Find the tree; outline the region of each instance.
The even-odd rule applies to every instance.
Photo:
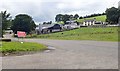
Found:
[[[78,13],[77,15],[76,13],[74,16],[75,19],[78,19],[79,17]]]
[[[16,18],[13,20],[13,24],[11,28],[12,28],[13,31],[16,35],[17,31],[25,31],[28,35],[31,31],[35,30],[36,26],[32,18],[33,17],[28,16],[30,15],[24,14],[20,14],[14,17]]]
[[[49,24],[52,24],[52,21],[50,21]]]
[[[79,16],[79,19],[83,19],[82,15],[80,18]]]
[[[52,21],[48,22],[43,22],[44,26],[46,24],[52,24]]]
[[[64,15],[63,16],[63,22],[66,23],[66,21],[69,21],[71,16],[66,14]]]
[[[7,29],[10,25],[9,26],[11,18],[10,16],[10,13],[7,14],[7,11],[3,11],[5,12],[1,11],[2,17],[2,30],[3,30]]]
[[[46,24],[46,22],[43,22],[43,24]]]
[[[2,34],[0,35],[4,36],[3,35],[4,30],[5,30],[9,27],[11,26],[11,18],[10,13],[7,13],[7,11],[1,11],[0,15],[1,13],[1,18],[2,22],[1,26],[2,30],[1,28]]]
[[[57,14],[55,18],[56,22],[58,22],[63,21],[64,23],[72,18],[72,15],[66,15],[68,14],[62,15],[63,14],[58,14],[58,16]]]
[[[106,10],[107,20],[109,23],[114,24],[118,23],[118,21],[120,14],[120,10],[114,7],[112,7]]]
[[[72,15],[70,15],[70,20],[74,20],[74,16]]]
[[[55,20],[56,22],[63,21],[63,15],[62,14],[58,14],[57,16],[56,14]]]

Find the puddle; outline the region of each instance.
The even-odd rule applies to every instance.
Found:
[[[54,50],[57,49],[51,46],[46,47],[49,49],[47,50]]]
[[[47,48],[49,48],[43,52],[47,53],[51,51],[57,49],[52,46],[48,46]]]

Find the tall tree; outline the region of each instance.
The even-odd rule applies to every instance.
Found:
[[[77,15],[76,13],[74,16],[75,19],[78,19],[79,17],[78,13]]]
[[[63,17],[63,21],[65,24],[67,20],[68,22],[70,19],[70,15],[65,14]]]
[[[56,22],[63,21],[63,15],[62,14],[58,14],[57,16],[56,14],[55,20]]]
[[[72,15],[70,15],[70,20],[74,20],[74,16]]]
[[[2,28],[1,26],[2,30],[1,28],[2,32],[1,36],[2,34],[3,36],[3,31],[7,29],[9,26],[10,28],[11,22],[11,18],[10,13],[7,13],[7,11],[1,11],[0,15],[1,13],[1,17],[2,23],[1,24]]]
[[[3,30],[7,29],[10,25],[11,17],[10,18],[10,13],[7,13],[7,11],[1,11],[2,19],[2,30]]]
[[[32,18],[33,17],[28,16],[30,15],[24,14],[20,14],[16,16],[15,15],[15,19],[13,21],[12,29],[14,33],[17,33],[17,31],[24,31],[28,34],[33,30],[35,30],[36,26]]]
[[[72,18],[72,15],[66,15],[68,14],[62,15],[63,14],[58,14],[58,16],[57,14],[55,18],[56,22],[58,22],[63,21],[64,23]]]
[[[120,16],[120,10],[118,8],[112,7],[106,10],[107,20],[109,23],[114,24],[118,23],[118,20]]]

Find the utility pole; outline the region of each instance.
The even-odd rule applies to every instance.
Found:
[[[118,3],[118,9],[120,9],[120,0]]]
[[[118,3],[118,8],[120,11],[120,0]],[[118,23],[120,26],[120,18],[119,16]]]

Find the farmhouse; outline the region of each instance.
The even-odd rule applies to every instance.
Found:
[[[36,30],[35,30],[37,34],[44,34],[53,32],[57,32],[62,30],[62,25],[58,24],[39,24],[37,28],[36,26]]]
[[[100,21],[96,21],[95,17],[94,19],[85,20],[87,19],[85,19],[83,23],[83,26],[87,26],[96,25],[101,25],[106,23]]]
[[[69,30],[73,29],[78,28],[80,27],[79,23],[78,23],[75,21],[66,21],[66,23],[64,25],[64,29],[68,29]]]

